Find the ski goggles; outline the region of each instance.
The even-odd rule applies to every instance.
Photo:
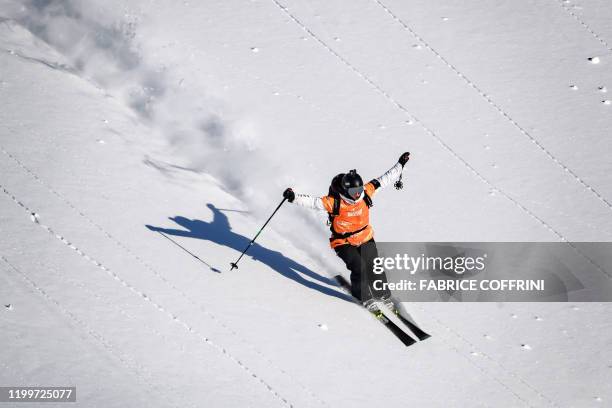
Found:
[[[364,188],[363,186],[359,186],[357,187],[351,187],[347,189],[347,191],[350,197],[354,199],[356,199],[360,197],[364,190]]]

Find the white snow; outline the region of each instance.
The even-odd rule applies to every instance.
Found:
[[[572,407],[603,406],[612,399],[612,310],[607,303],[414,303],[405,307],[433,337],[406,349],[364,311],[339,298],[328,277],[345,270],[328,246],[325,216],[285,204],[235,271],[228,268],[279,202],[285,186],[304,193],[323,194],[333,174],[355,167],[368,178],[381,175],[405,150],[411,152],[401,193],[391,188],[378,194],[371,221],[378,241],[608,241],[612,240],[611,115],[602,98],[612,80],[609,64],[612,47],[612,9],[606,1],[481,3],[381,0],[288,2],[284,0],[181,2],[168,1],[0,1],[0,303],[1,386],[28,385],[76,386],[81,407],[322,406],[335,407],[406,406],[429,407],[495,406]],[[602,275],[593,285],[610,286],[610,277]]]

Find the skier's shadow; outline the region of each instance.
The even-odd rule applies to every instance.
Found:
[[[227,216],[219,209],[210,203],[206,205],[213,213],[213,220],[210,222],[178,216],[168,218],[185,229],[169,229],[146,225],[149,230],[164,234],[205,240],[229,247],[240,253],[246,248],[250,241],[247,237],[233,232]],[[307,287],[328,295],[349,301],[353,301],[349,296],[334,289],[337,285],[333,280],[322,276],[290,258],[286,257],[280,252],[271,250],[255,242],[248,250],[247,255],[267,265],[278,273]],[[332,287],[325,286],[321,284],[328,285]]]

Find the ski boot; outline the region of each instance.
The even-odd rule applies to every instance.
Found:
[[[378,320],[386,326],[404,345],[409,346],[416,342],[401,326],[397,324],[397,321],[393,321],[393,315],[380,309],[387,307],[383,304],[381,304],[381,299],[373,298],[363,302],[363,306]]]
[[[367,300],[362,303],[365,308],[371,313],[379,320],[381,320],[384,324],[388,323],[388,319],[384,316],[383,312],[381,311],[378,303],[380,301],[377,299],[372,298]]]
[[[366,303],[369,302],[378,308],[377,304],[381,304],[396,315],[400,315],[398,308],[397,308],[395,303],[392,299],[390,295],[384,295],[378,298],[373,298],[367,301],[366,302]],[[365,303],[364,304],[365,307]]]
[[[400,312],[399,308],[390,296],[384,296],[377,300],[396,315],[399,320],[411,330],[418,338],[421,341],[428,339],[430,335],[421,329],[412,321],[403,316]]]

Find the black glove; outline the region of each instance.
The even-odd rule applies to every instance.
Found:
[[[295,193],[291,188],[287,188],[283,193],[283,197],[289,201],[291,203],[294,201],[295,197]]]
[[[398,162],[403,166],[408,162],[410,157],[410,153],[408,152],[406,152],[402,154],[399,159]]]

